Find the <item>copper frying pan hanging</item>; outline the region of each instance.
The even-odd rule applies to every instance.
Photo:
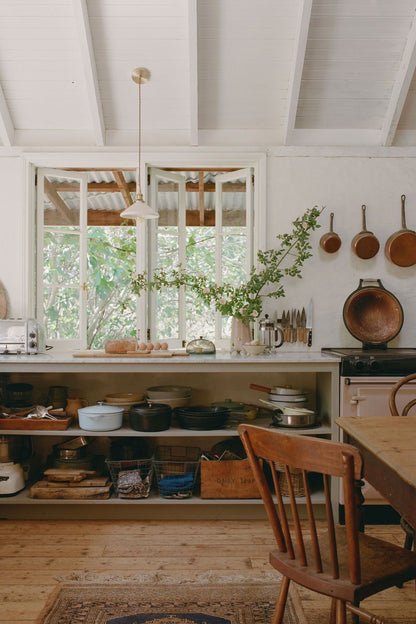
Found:
[[[405,203],[406,195],[401,195],[401,209],[402,229],[396,232],[389,237],[385,245],[385,256],[394,264],[401,267],[408,267],[416,264],[416,232],[411,230],[406,227],[405,212]]]
[[[379,250],[380,245],[376,236],[366,228],[366,206],[362,204],[362,231],[355,235],[351,244],[353,252],[361,259],[369,259],[375,256]]]
[[[323,250],[328,253],[335,253],[340,248],[341,244],[341,240],[338,234],[333,231],[333,226],[334,214],[332,211],[330,214],[330,227],[329,232],[322,235],[320,241],[320,245]]]

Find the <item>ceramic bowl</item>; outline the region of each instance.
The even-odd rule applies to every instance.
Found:
[[[256,356],[261,354],[265,351],[266,347],[266,345],[249,345],[243,344],[242,347],[243,352],[251,356]]]

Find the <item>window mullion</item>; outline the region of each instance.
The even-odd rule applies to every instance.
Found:
[[[222,249],[223,243],[222,234],[222,208],[223,194],[222,183],[217,180],[215,187],[215,281],[218,285],[222,284]],[[217,311],[215,317],[216,318],[215,337],[217,343],[222,339],[222,318],[220,312]]]
[[[186,195],[185,180],[178,185],[178,257],[180,265],[185,268],[186,266]],[[180,342],[186,338],[186,294],[185,287],[181,287],[179,294],[179,336]]]

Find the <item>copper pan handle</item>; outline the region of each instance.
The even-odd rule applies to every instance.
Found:
[[[271,392],[271,388],[266,387],[259,385],[254,384],[250,384],[249,387],[249,388],[254,390],[258,390],[269,393]]]

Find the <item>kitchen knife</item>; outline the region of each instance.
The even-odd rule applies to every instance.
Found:
[[[306,316],[306,327],[308,339],[307,337],[307,343],[308,347],[312,347],[312,334],[313,312],[313,300],[311,299],[307,307]]]
[[[297,340],[298,342],[302,342],[303,340],[303,331],[301,323],[301,315],[299,310],[297,310],[296,312],[296,316],[297,336]]]
[[[303,339],[301,339],[303,343],[307,344],[307,339],[306,320],[306,312],[304,307],[302,308],[301,317],[301,318],[302,338]]]

